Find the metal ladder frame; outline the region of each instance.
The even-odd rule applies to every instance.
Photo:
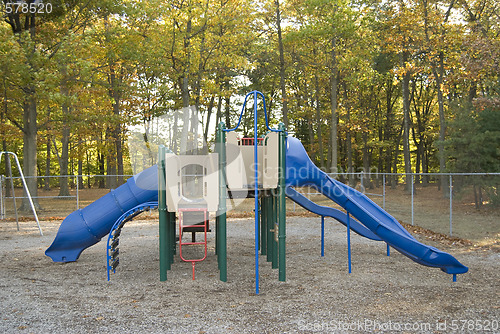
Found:
[[[200,262],[206,259],[207,255],[207,232],[208,228],[207,224],[208,218],[208,212],[207,208],[179,208],[178,212],[180,213],[179,218],[179,254],[182,261],[187,262],[191,262],[192,266],[192,279],[195,280],[195,266],[196,262]],[[182,236],[183,228],[187,227],[203,227],[204,241],[202,242],[182,242]],[[204,245],[204,254],[203,258],[193,259],[186,259],[183,257],[182,248],[183,245],[187,246],[192,245]],[[204,217],[203,224],[191,225],[184,225],[184,212],[194,212],[192,211],[200,212],[204,212]]]
[[[31,195],[27,186],[25,178],[17,156],[15,153],[8,151],[1,151],[0,154],[0,162],[1,164],[3,154],[4,155],[5,153],[7,156],[12,155],[15,159],[17,167],[18,168],[23,185],[25,191],[29,200],[30,205],[36,221],[40,235],[43,236],[43,234],[35,208],[33,202]],[[17,207],[15,203],[15,195],[13,192],[14,204],[16,215],[17,229],[19,232],[19,224],[17,212]],[[10,174],[12,175],[12,170],[9,170]],[[12,177],[11,180],[12,182]]]

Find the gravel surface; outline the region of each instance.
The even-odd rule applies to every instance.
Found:
[[[325,257],[320,257],[320,219],[308,217],[287,217],[287,282],[278,282],[278,272],[260,255],[260,295],[255,294],[254,232],[252,219],[231,219],[228,223],[228,283],[219,282],[214,246],[214,234],[210,234],[208,259],[196,265],[196,281],[191,278],[191,263],[182,263],[177,255],[167,282],[159,282],[158,227],[156,219],[145,217],[126,224],[120,240],[120,265],[109,283],[106,279],[105,241],[85,250],[77,262],[64,264],[54,263],[43,254],[54,238],[60,221],[43,221],[42,226],[45,236],[38,236],[35,222],[21,222],[21,232],[16,231],[15,222],[0,222],[0,333],[96,333],[106,332],[191,333],[346,333],[369,332],[442,333],[499,332],[500,298],[499,280],[500,256],[498,249],[468,248],[462,245],[441,244],[431,240],[423,241],[450,253],[469,268],[469,274],[459,275],[457,283],[453,283],[451,277],[438,269],[421,266],[393,250],[390,257],[386,256],[385,244],[364,239],[352,233],[352,274],[348,273],[347,262],[346,229],[341,225],[327,218],[325,226],[326,238]]]

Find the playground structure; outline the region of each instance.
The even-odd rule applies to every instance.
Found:
[[[192,263],[194,280],[195,264],[207,257],[207,238],[210,214],[215,215],[215,233],[218,267],[221,281],[227,281],[227,232],[226,201],[236,196],[253,197],[255,208],[255,289],[259,294],[259,250],[279,273],[279,281],[286,281],[286,197],[321,217],[323,230],[325,217],[332,217],[347,226],[349,272],[351,273],[350,230],[370,239],[387,243],[387,255],[392,247],[419,264],[438,268],[456,278],[457,274],[466,273],[468,269],[452,256],[433,247],[420,243],[389,214],[361,193],[331,178],[313,164],[299,140],[287,135],[282,123],[277,130],[269,127],[263,93],[253,91],[246,96],[237,127],[227,130],[222,122],[217,128],[215,153],[201,156],[175,155],[161,147],[159,151],[159,163],[138,174],[123,185],[83,209],[75,211],[64,220],[53,243],[45,253],[56,262],[67,262],[76,261],[83,250],[98,242],[103,236],[108,235],[107,254],[108,280],[111,271],[115,271],[119,263],[119,236],[125,223],[143,211],[159,208],[159,220],[160,281],[165,281],[174,261],[177,245],[181,259]],[[254,126],[254,138],[239,138],[235,132],[240,125],[247,100],[253,96]],[[311,186],[346,210],[346,212],[313,203],[293,188],[302,186]],[[264,138],[257,138],[257,114],[259,96],[262,100],[266,127],[269,132]],[[183,248],[200,244],[204,250],[200,258],[184,258]],[[204,241],[184,241],[182,234],[187,231],[203,233]],[[325,235],[322,231],[322,254]],[[176,229],[178,225],[178,243]]]
[[[11,191],[16,221],[18,232],[20,229],[19,224],[18,213],[15,194],[13,181],[12,178],[12,172],[11,163],[9,157],[13,157],[19,172],[23,187],[30,204],[40,235],[44,235],[43,234],[32,198],[26,183],[25,177],[16,154],[12,152],[6,151],[0,151],[0,164],[4,155],[7,157],[7,168],[6,172],[9,179],[10,177]],[[6,197],[4,191],[4,186],[7,186],[6,178],[2,175],[0,178],[0,219],[5,219],[5,212],[6,214],[5,205]]]

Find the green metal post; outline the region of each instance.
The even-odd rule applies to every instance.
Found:
[[[260,215],[261,223],[261,239],[260,237],[261,245],[261,255],[266,255],[267,253],[267,233],[268,235],[267,228],[267,194],[265,194],[261,199],[261,208],[260,212],[261,216]]]
[[[169,250],[169,237],[168,232],[169,228],[168,223],[166,201],[165,157],[165,148],[162,144],[159,148],[158,169],[158,198],[159,220],[159,250],[160,272],[160,281],[167,281],[167,271],[170,263]]]
[[[219,202],[217,215],[218,219],[218,234],[217,239],[218,245],[217,250],[220,274],[220,280],[226,282],[227,280],[227,239],[226,216],[226,200],[227,196],[226,175],[226,136],[224,131],[225,127],[224,123],[222,121],[217,128],[217,145],[216,149],[218,154],[219,162]]]
[[[176,253],[176,239],[175,241],[176,233],[176,213],[174,212],[168,212],[170,221],[170,262],[173,263],[174,261],[174,256]]]
[[[166,266],[167,270],[171,270],[171,264],[173,263],[172,244],[172,240],[171,219],[171,215],[169,211],[168,213],[168,208],[166,208],[166,223],[165,230],[166,228],[165,238],[166,242],[165,243],[165,252],[163,256],[166,257]]]
[[[279,281],[286,281],[286,199],[285,194],[286,148],[286,140],[285,125],[281,122],[279,125],[280,134],[279,132],[279,179],[278,183],[279,193],[278,207],[279,221]]]
[[[218,267],[220,271],[220,263],[218,254],[219,254],[218,250],[219,244],[218,237],[219,239],[219,217],[216,217],[215,220],[215,254],[217,255]]]
[[[272,237],[271,242],[273,250],[272,253],[272,269],[274,269],[278,268],[278,244],[275,237],[276,237],[276,230],[278,227],[277,221],[278,217],[277,211],[278,205],[278,198],[276,194],[273,194],[271,208],[272,206],[272,220],[271,222],[273,231],[271,237]]]
[[[272,198],[272,194],[265,198],[266,202],[266,217],[267,225],[266,229],[267,233],[267,259],[266,257],[267,262],[271,262],[273,257],[273,233],[271,230],[273,229],[272,210],[273,212]]]

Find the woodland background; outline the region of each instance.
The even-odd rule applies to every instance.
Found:
[[[177,151],[182,150],[179,133],[192,133],[197,124],[183,121],[179,111],[191,107],[200,118],[200,137],[210,144],[216,124],[223,120],[228,128],[236,124],[243,96],[253,90],[263,91],[273,123],[283,121],[289,131],[301,140],[315,163],[326,171],[431,172],[500,172],[500,35],[500,5],[495,0],[285,0],[196,0],[138,1],[130,0],[72,1],[44,0],[52,4],[52,13],[7,13],[6,4],[13,1],[3,0],[0,28],[0,132],[1,150],[16,152],[21,158],[25,175],[118,175],[83,184],[87,187],[116,187],[124,181],[122,175],[132,173],[132,157],[136,150],[127,145],[127,138],[134,137],[146,147],[162,143]],[[61,196],[69,194],[69,178],[41,179],[38,186],[48,188],[57,181]],[[170,118],[171,129],[155,134],[155,119]],[[492,178],[483,188],[498,198],[498,178]],[[243,118],[243,135],[253,135],[252,120]],[[156,162],[155,152],[140,157],[148,167]],[[32,196],[37,194],[37,179],[28,178]],[[445,177],[439,180],[443,192],[448,193]],[[431,178],[417,177],[416,182],[427,183]],[[8,166],[2,162],[0,174],[4,174]]]

